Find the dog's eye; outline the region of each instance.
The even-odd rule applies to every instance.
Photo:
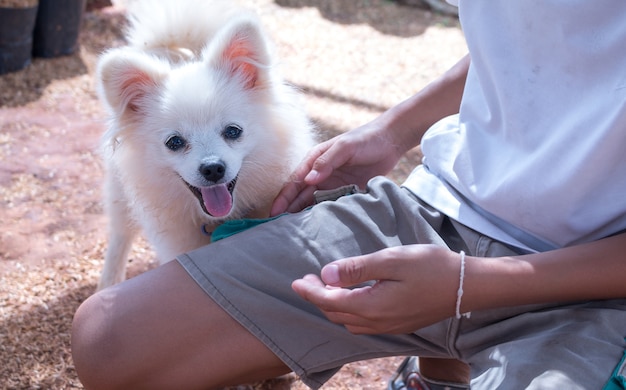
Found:
[[[243,131],[242,128],[237,125],[233,124],[230,124],[223,130],[222,135],[225,139],[230,140],[234,140],[238,139],[241,135]]]
[[[169,137],[165,143],[166,147],[173,151],[177,151],[185,147],[187,143],[185,139],[178,135],[171,135],[173,136]]]

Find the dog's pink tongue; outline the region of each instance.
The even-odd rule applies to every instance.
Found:
[[[214,217],[224,217],[229,213],[232,207],[232,197],[230,192],[228,191],[227,184],[221,184],[208,187],[203,187],[200,189],[206,210]]]

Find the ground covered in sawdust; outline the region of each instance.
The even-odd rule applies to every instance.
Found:
[[[123,44],[121,29],[124,23],[123,11],[120,7],[89,8],[84,18],[79,49],[75,55],[51,59],[34,59],[32,64],[22,71],[0,76],[0,389],[52,389],[81,388],[71,360],[69,331],[74,311],[95,289],[106,243],[106,221],[101,204],[102,165],[96,150],[99,135],[103,132],[103,113],[94,91],[92,74],[97,56],[106,48]],[[305,92],[307,109],[325,138],[358,126],[414,92],[452,64],[465,53],[464,40],[456,19],[415,7],[401,6],[393,2],[380,0],[246,0],[248,4],[258,11],[277,44],[287,79]],[[326,389],[383,389],[399,358],[391,358],[356,363],[346,366],[326,385]],[[143,240],[133,248],[130,270],[131,276],[153,267],[153,253]],[[414,153],[399,164],[391,176],[399,182],[416,162]],[[290,385],[267,384],[254,387],[305,389],[297,380]]]

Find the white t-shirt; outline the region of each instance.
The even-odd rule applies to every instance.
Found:
[[[540,251],[599,239],[626,229],[626,0],[577,1],[547,0],[472,0],[459,2],[459,14],[472,60],[459,115],[445,118],[429,129],[422,141],[424,164],[416,169],[403,185],[413,193],[454,219],[484,234],[522,248]]]

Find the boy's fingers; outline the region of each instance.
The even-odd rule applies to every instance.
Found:
[[[348,287],[374,280],[395,280],[396,276],[392,269],[390,269],[389,264],[380,253],[372,253],[372,254],[341,259],[327,265],[321,270],[321,279],[328,285],[339,287]]]

